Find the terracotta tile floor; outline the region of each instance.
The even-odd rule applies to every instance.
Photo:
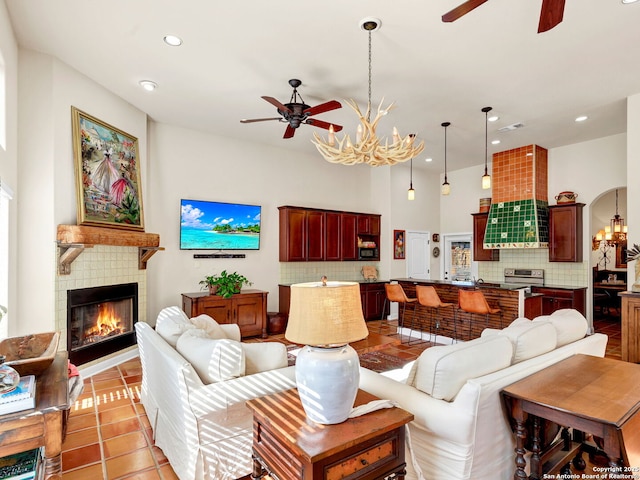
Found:
[[[177,478],[162,451],[153,445],[151,428],[143,407],[140,403],[139,392],[141,381],[141,367],[138,359],[133,359],[85,380],[84,392],[73,407],[70,414],[67,433],[62,452],[63,480],[113,480],[118,479],[141,480],[169,480]],[[601,319],[595,322],[595,330],[609,335],[607,356],[620,359],[620,320]],[[383,349],[385,353],[412,360],[432,344],[427,342],[413,345],[402,344]],[[378,333],[380,321],[368,322],[369,330]],[[385,322],[381,334],[391,333],[393,328]],[[276,335],[267,339],[285,342],[283,335]]]

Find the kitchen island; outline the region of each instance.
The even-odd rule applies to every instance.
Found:
[[[453,307],[441,308],[436,316],[430,308],[417,305],[415,310],[414,329],[429,332],[431,315],[434,315],[434,329],[432,333],[435,333],[435,319],[439,319],[438,335],[454,339],[454,320],[457,321],[456,329],[458,340],[468,340],[479,337],[484,328],[502,328],[507,326],[518,317],[525,316],[525,293],[526,285],[503,283],[479,283],[459,281],[435,280],[428,280],[409,278],[397,278],[392,280],[401,284],[407,296],[416,298],[416,285],[433,286],[444,303],[454,303]],[[471,315],[458,309],[458,290],[463,289],[477,289],[482,291],[490,307],[500,307],[500,313],[491,314],[486,322],[483,315]],[[407,307],[404,313],[405,318],[399,320],[407,329],[411,324],[413,313],[412,307]],[[403,309],[399,307],[399,316],[403,316]]]

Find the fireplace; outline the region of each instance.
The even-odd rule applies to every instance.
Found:
[[[67,291],[67,348],[70,361],[76,365],[80,365],[136,344],[134,325],[138,320],[138,283],[133,283],[77,289]]]

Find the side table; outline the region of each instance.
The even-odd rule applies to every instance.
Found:
[[[404,479],[405,472],[405,425],[413,419],[413,414],[399,408],[382,409],[333,425],[323,425],[307,420],[296,389],[285,391],[247,401],[248,408],[253,411],[253,454],[254,462],[252,479],[262,478],[263,469],[274,478],[282,480],[356,480]],[[362,405],[378,398],[359,389],[355,405]]]
[[[0,458],[9,455],[44,446],[44,480],[62,478],[61,452],[62,448],[63,411],[69,409],[68,390],[68,367],[67,352],[58,352],[51,366],[36,378],[36,404],[34,409],[25,410],[0,416]]]
[[[610,460],[605,472],[628,475],[619,477],[610,476],[605,478],[640,478],[640,386],[640,365],[607,358],[578,354],[550,366],[503,389],[502,394],[509,414],[515,422],[516,450],[514,479],[544,479],[541,446],[538,428],[540,417],[580,432],[590,433],[602,439],[603,449]],[[528,435],[532,435],[531,476],[526,475],[525,444]],[[533,431],[529,432],[525,423],[528,416],[533,417]],[[563,457],[560,462],[568,461]]]

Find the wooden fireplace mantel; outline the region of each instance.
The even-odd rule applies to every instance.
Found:
[[[158,251],[165,249],[159,246],[160,239],[158,234],[121,230],[113,228],[71,225],[58,225],[56,239],[59,247],[58,264],[58,274],[63,275],[71,274],[71,263],[87,248],[91,248],[95,245],[126,246],[138,246],[138,270],[146,269],[147,261]]]

